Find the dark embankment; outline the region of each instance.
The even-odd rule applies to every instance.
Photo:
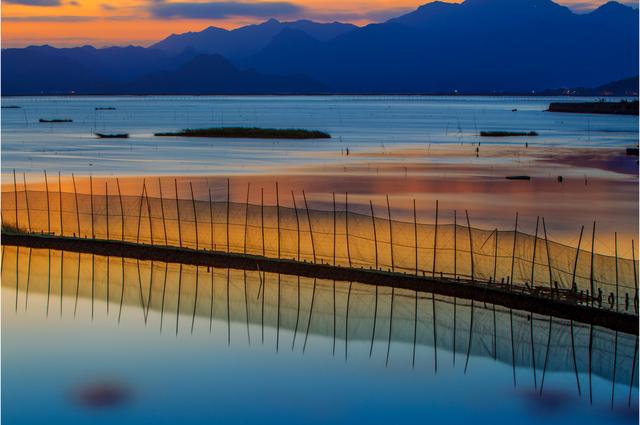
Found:
[[[638,334],[638,316],[598,307],[597,301],[578,293],[567,290],[538,287],[534,288],[511,286],[502,283],[441,277],[421,276],[367,269],[352,268],[249,255],[235,254],[213,251],[199,251],[183,248],[145,245],[126,242],[14,233],[7,229],[2,230],[2,244],[6,246],[22,246],[36,248],[60,249],[66,251],[132,258],[143,260],[158,261],[224,268],[260,271],[317,278],[358,282],[373,285],[394,287],[474,300],[556,317],[586,323],[632,334]]]
[[[480,134],[481,137],[529,137],[536,136],[539,134],[534,131],[526,132],[522,132],[500,131],[481,131]]]
[[[248,138],[271,139],[319,139],[332,138],[329,134],[319,131],[313,131],[301,129],[269,129],[241,127],[221,127],[219,128],[191,129],[185,129],[177,132],[155,133],[154,136],[172,136],[195,137],[226,138]]]
[[[623,101],[617,102],[581,102],[575,103],[555,102],[550,104],[548,110],[550,112],[581,113],[600,114],[633,115],[639,115],[639,101]]]

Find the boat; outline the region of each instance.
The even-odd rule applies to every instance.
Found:
[[[517,175],[513,176],[506,176],[506,179],[511,180],[530,180],[531,178],[530,176],[524,175]]]
[[[106,133],[95,133],[95,135],[99,138],[129,138],[129,134],[127,133],[114,133],[110,134]]]
[[[95,107],[95,110],[114,110],[117,108],[113,107]]]

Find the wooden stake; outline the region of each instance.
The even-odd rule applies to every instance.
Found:
[[[579,255],[584,228],[584,224],[581,228],[578,245],[576,250],[576,254],[575,258],[573,271],[572,278],[572,290],[576,291],[577,293],[576,280],[576,274],[577,266]]]
[[[473,248],[472,235],[469,218],[467,210],[465,210],[466,217],[467,221],[469,237],[470,246],[471,266],[471,279],[473,283],[475,278],[474,269],[474,263]]]
[[[245,207],[245,217],[244,232],[243,253],[246,254],[247,252],[247,240],[248,218],[249,197],[250,193],[250,183],[247,184],[247,189]]]
[[[48,183],[46,170],[44,170],[45,184],[46,191],[47,209],[47,231],[49,235],[51,232],[50,207],[49,196]]]
[[[436,200],[436,206],[434,234],[433,256],[432,275],[434,277],[435,277],[436,269],[437,247],[437,241],[438,219],[438,200]]]
[[[516,243],[518,230],[518,213],[516,213],[514,232],[513,246],[512,253],[512,260],[510,277],[509,286],[512,287],[514,282],[514,271],[515,261]]]
[[[418,235],[417,220],[416,205],[416,201],[417,200],[413,199],[413,207],[414,229],[414,235],[415,257],[415,271],[416,277],[418,274]],[[413,364],[415,364],[415,322],[414,325],[414,345]],[[417,298],[416,300],[416,308],[417,306]],[[417,292],[416,295],[417,297]]]
[[[313,260],[315,264],[316,262],[316,256],[314,240],[313,235],[312,227],[310,219],[310,215],[305,193],[304,190],[302,192],[305,205],[305,208],[308,222],[310,235],[311,239],[312,248]]]
[[[194,216],[195,234],[196,246],[196,250],[200,249],[199,248],[198,227],[197,217],[197,213],[194,195],[193,191],[192,182],[190,181],[189,183],[192,202],[193,212]]]
[[[534,281],[535,263],[536,253],[538,234],[539,216],[538,216],[536,221],[536,225],[535,232],[533,249],[532,262],[531,281],[531,285],[533,289],[534,286]]]
[[[23,183],[25,195],[25,199],[27,212],[27,227],[28,232],[31,232],[32,228],[31,229],[30,212],[28,198],[28,191],[26,181],[26,175],[27,174],[23,173]]]
[[[378,247],[377,236],[375,219],[374,212],[372,204],[372,202],[370,199],[370,204],[371,214],[373,229],[374,238],[375,250],[375,268],[378,269],[378,263],[379,265],[378,258]]]
[[[395,266],[393,248],[393,243],[392,224],[390,211],[390,207],[388,195],[386,195],[386,199],[388,214],[389,225],[390,241],[391,259],[392,271],[395,271]]]
[[[178,228],[179,241],[179,245],[182,249],[181,227],[180,212],[179,207],[178,190],[177,183],[177,179],[174,179],[175,194],[176,208],[177,212]]]
[[[281,256],[280,235],[280,217],[279,196],[279,191],[278,184],[277,180],[275,184],[276,196],[276,203],[277,225],[277,256],[279,260]],[[279,274],[279,278],[280,280],[280,276]]]
[[[595,295],[594,274],[594,259],[595,237],[595,232],[596,224],[595,220],[593,224],[592,239],[591,255],[590,274],[590,279],[591,299],[591,303],[593,306],[593,300]]]
[[[346,243],[347,249],[348,263],[350,268],[352,265],[350,253],[349,236],[348,215],[349,215],[348,208],[348,194],[349,193],[345,192],[345,225]]]
[[[125,222],[123,205],[121,192],[118,178],[116,178],[117,188],[119,200],[121,215],[121,238],[124,242],[125,232]],[[75,190],[75,182],[74,184],[74,192]],[[76,198],[76,202],[77,204],[77,200]],[[78,224],[79,226],[79,221]]]
[[[165,246],[168,246],[167,230],[166,226],[166,222],[164,210],[164,204],[162,190],[161,181],[158,177],[159,193],[161,206],[161,210],[163,227]]]
[[[291,192],[294,208],[296,220],[297,238],[297,261],[300,261],[300,245],[301,247],[300,238],[300,227],[298,211],[296,204],[295,196],[293,191],[291,191]]]

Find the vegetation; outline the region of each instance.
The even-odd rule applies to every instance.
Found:
[[[196,137],[242,138],[279,139],[315,139],[332,138],[329,134],[319,131],[313,131],[301,129],[271,129],[243,127],[219,127],[215,128],[193,129],[184,129],[177,132],[155,133],[154,136],[173,136]]]
[[[526,132],[522,132],[500,131],[481,131],[480,136],[483,137],[507,137],[538,136],[538,133],[534,131]]]
[[[549,112],[581,113],[602,114],[629,115],[639,115],[639,103],[637,100],[633,101],[629,101],[623,100],[619,102],[609,102],[602,100],[595,102],[579,102],[575,103],[563,102],[557,102],[551,103],[548,109]]]

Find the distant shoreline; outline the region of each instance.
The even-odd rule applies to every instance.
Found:
[[[150,93],[146,94],[108,93],[101,93],[63,94],[59,93],[51,94],[42,93],[38,94],[2,94],[0,98],[50,97],[95,97],[99,96],[120,97],[167,97],[171,96],[196,97],[226,97],[230,96],[263,97],[297,97],[320,96],[330,97],[345,96],[355,96],[366,97],[383,96],[406,97],[505,97],[538,98],[550,97],[561,98],[592,98],[615,99],[621,98],[630,99],[639,99],[639,95],[614,95],[564,94],[541,93],[537,94],[525,93],[448,93],[400,93],[378,92],[361,93],[355,92],[333,92],[329,93],[323,92],[295,93],[268,93],[232,92],[230,93]]]

